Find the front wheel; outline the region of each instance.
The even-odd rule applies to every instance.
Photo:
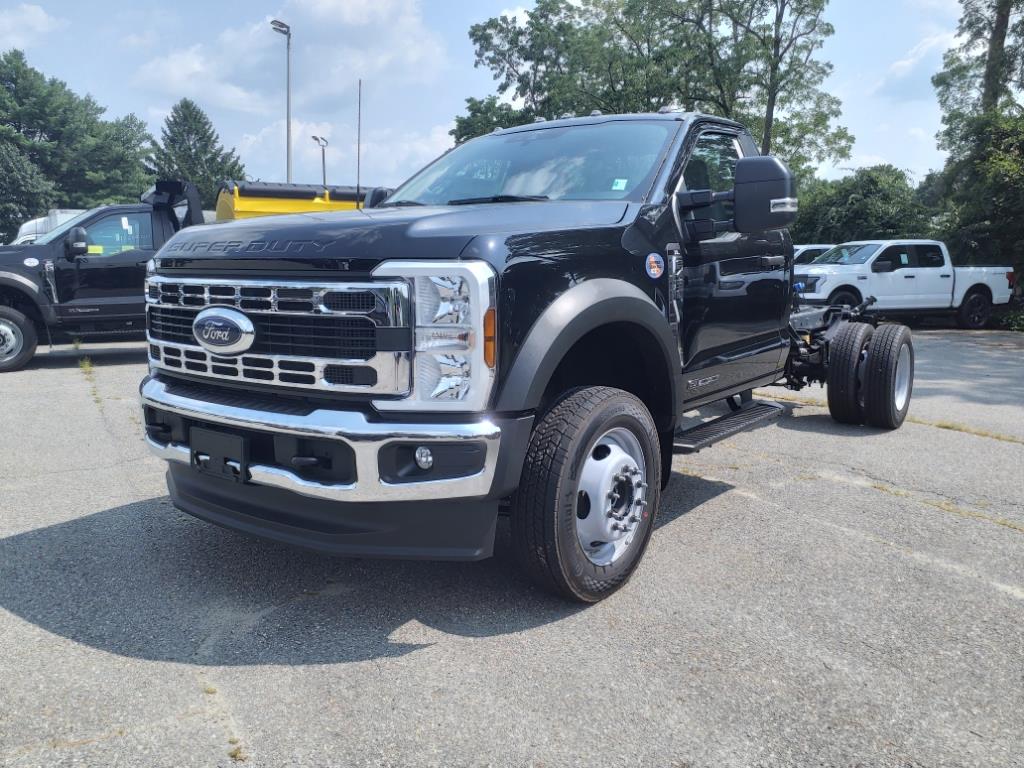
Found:
[[[660,498],[661,460],[658,432],[649,411],[639,399],[624,391],[606,387],[590,387],[568,391],[542,416],[532,435],[518,490],[513,498],[511,514],[513,544],[520,565],[538,585],[563,597],[583,603],[596,603],[622,586],[637,567],[649,542]]]
[[[37,333],[32,320],[22,313],[10,307],[0,306],[0,373],[17,370],[24,366],[33,356],[37,346]]]

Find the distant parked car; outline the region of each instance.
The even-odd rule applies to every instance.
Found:
[[[944,243],[928,240],[853,241],[839,245],[821,255],[812,263],[799,266],[794,271],[794,283],[802,284],[801,295],[806,304],[856,306],[871,295],[878,300],[869,310],[878,314],[919,316],[954,313],[961,328],[982,329],[991,317],[993,306],[1009,304],[1015,281],[1014,269],[1010,266],[954,267]]]
[[[815,259],[834,247],[832,244],[807,244],[803,245],[794,245],[794,265],[799,265],[811,263]]]

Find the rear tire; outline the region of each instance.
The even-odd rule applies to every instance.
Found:
[[[909,410],[913,386],[915,360],[911,332],[906,326],[893,324],[879,326],[871,340],[864,367],[865,413],[867,425],[885,429],[896,429],[902,425]]]
[[[957,314],[957,323],[962,329],[977,330],[985,328],[992,314],[992,304],[987,294],[981,290],[972,290],[965,296]]]
[[[10,307],[0,305],[0,373],[17,370],[23,367],[34,355],[38,341],[36,329],[32,320],[22,313]]]
[[[511,530],[516,557],[523,570],[541,587],[570,600],[591,604],[608,596],[624,584],[638,566],[652,534],[660,497],[662,456],[657,430],[649,411],[639,399],[624,391],[606,387],[589,387],[566,392],[540,419],[532,434],[518,490],[512,499]]]
[[[866,357],[868,347],[874,333],[874,328],[870,325],[862,323],[849,323],[840,330],[829,346],[829,357],[827,373],[827,397],[830,414],[835,421],[846,424],[862,424],[864,420],[864,395],[861,379],[861,366]]]

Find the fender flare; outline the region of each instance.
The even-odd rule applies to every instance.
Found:
[[[497,395],[495,410],[499,412],[519,412],[539,408],[545,390],[558,365],[575,343],[588,333],[604,325],[621,322],[633,323],[649,332],[660,346],[670,378],[670,392],[674,410],[678,413],[683,391],[681,366],[677,342],[667,318],[651,299],[635,285],[617,279],[597,278],[582,283],[563,293],[545,309],[534,323],[513,362]]]
[[[56,322],[56,312],[37,284],[25,276],[12,272],[0,271],[0,287],[10,288],[29,299],[36,306],[45,322],[52,325]]]

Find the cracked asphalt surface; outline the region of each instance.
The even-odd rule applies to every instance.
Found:
[[[380,562],[337,559],[243,537],[175,512],[166,499],[162,466],[143,449],[135,388],[145,369],[143,345],[114,345],[40,355],[29,369],[0,377],[0,765],[5,766],[767,766],[1024,766],[1024,335],[929,330],[915,334],[919,360],[910,422],[894,433],[836,425],[828,418],[821,389],[785,392],[787,413],[777,424],[738,437],[693,457],[677,457],[654,539],[638,574],[625,589],[598,606],[582,609],[535,592],[513,569],[504,525],[495,558],[478,564]]]

